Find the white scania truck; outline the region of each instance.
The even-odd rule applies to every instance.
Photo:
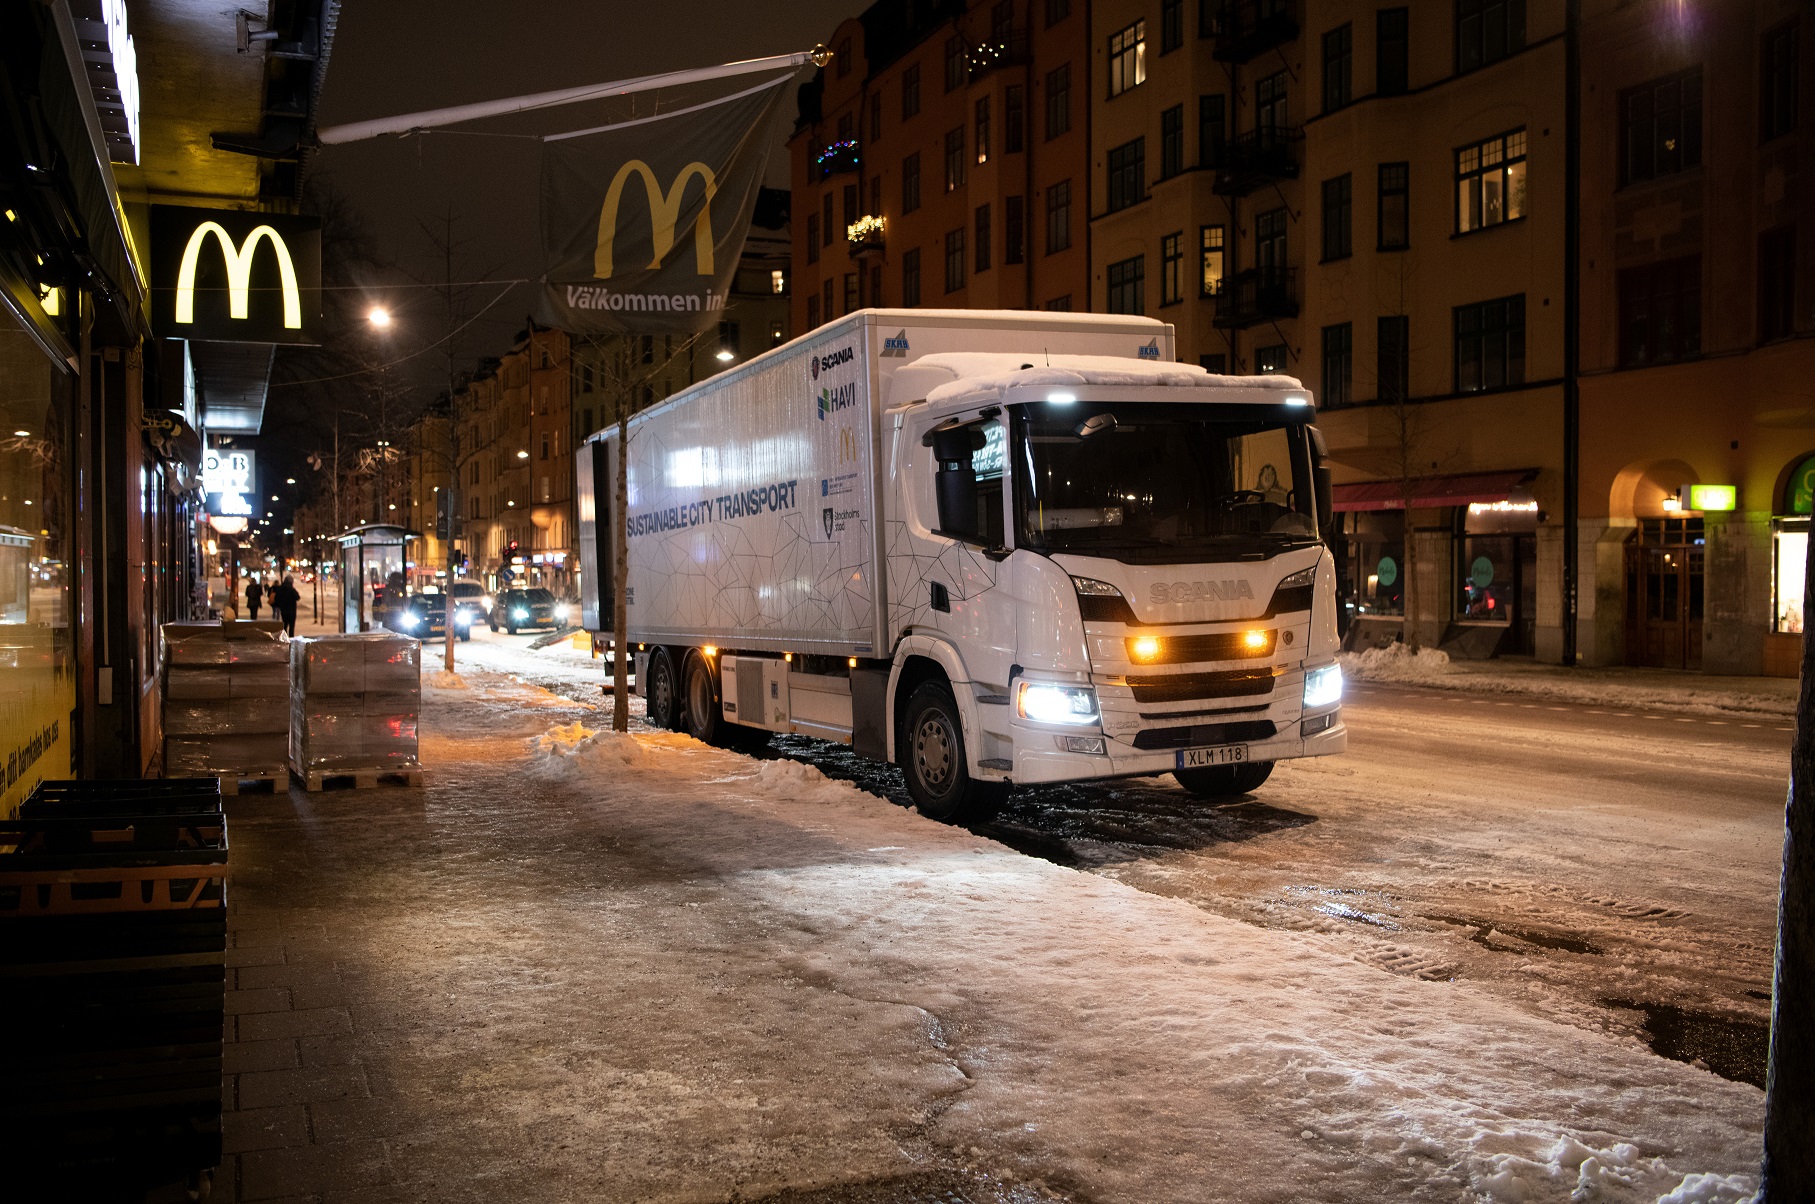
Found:
[[[1309,393],[1290,377],[1219,377],[1174,361],[1172,327],[1147,318],[1035,312],[868,310],[854,313],[686,390],[630,420],[627,507],[615,515],[616,429],[595,434],[576,454],[583,617],[588,630],[609,633],[615,590],[625,590],[637,685],[651,720],[713,741],[788,731],[849,743],[858,754],[898,763],[921,812],[948,820],[989,814],[1012,785],[1173,773],[1187,790],[1212,799],[1258,788],[1277,760],[1343,751],[1334,561],[1319,535],[1329,529],[1329,479]],[[610,525],[627,530],[629,579],[614,581]]]

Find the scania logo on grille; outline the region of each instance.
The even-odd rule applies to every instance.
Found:
[[[1234,601],[1255,598],[1250,582],[1244,580],[1155,583],[1150,587],[1150,600],[1156,605],[1193,603],[1211,601]]]

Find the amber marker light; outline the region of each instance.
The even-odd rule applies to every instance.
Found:
[[[1148,635],[1131,638],[1128,642],[1129,653],[1132,660],[1139,663],[1150,663],[1159,659],[1162,651],[1161,641],[1157,637]]]
[[[1265,630],[1256,629],[1243,632],[1242,640],[1244,649],[1252,653],[1262,653],[1269,649],[1271,642],[1271,633]]]
[[[717,657],[718,651],[716,646],[710,645],[706,645],[701,650],[704,655],[709,658]]]

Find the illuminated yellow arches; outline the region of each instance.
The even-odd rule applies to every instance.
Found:
[[[207,236],[212,234],[219,243],[227,271],[230,318],[241,320],[248,318],[250,279],[253,257],[261,240],[269,238],[276,256],[281,278],[284,328],[300,329],[302,325],[300,295],[292,257],[281,235],[270,225],[262,224],[254,228],[237,250],[225,228],[215,221],[202,222],[192,233],[185,248],[177,277],[174,321],[179,324],[192,324],[194,320],[194,288],[198,259]]]
[[[705,197],[701,213],[694,225],[696,270],[699,275],[711,275],[715,271],[710,205],[716,190],[715,175],[708,166],[698,161],[691,162],[678,173],[670,190],[664,193],[652,169],[641,160],[630,160],[620,167],[608,188],[602,205],[594,269],[596,279],[610,278],[613,273],[613,247],[619,206],[625,183],[633,172],[641,178],[650,204],[653,254],[648,267],[655,270],[672,248],[686,185],[696,174],[704,181]]]

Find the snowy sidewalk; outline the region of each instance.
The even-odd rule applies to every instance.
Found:
[[[791,761],[756,761],[670,734],[590,734],[598,713],[496,674],[474,673],[427,690],[423,742],[428,788],[232,799],[234,881],[227,1199],[868,1202],[918,1199],[1148,1201],[1740,1201],[1752,1192],[1762,1093],[1652,1054],[1634,1041],[1542,1021],[1465,984],[1405,979],[1344,957],[1316,934],[1267,930],[1022,855],[965,831],[936,824]]]
[[[1351,680],[1435,687],[1470,693],[1510,694],[1597,706],[1667,710],[1703,714],[1795,715],[1799,685],[1796,679],[1727,676],[1634,667],[1572,668],[1518,660],[1454,661],[1438,650],[1420,649],[1415,655],[1396,643],[1383,648],[1340,654],[1345,673]]]

